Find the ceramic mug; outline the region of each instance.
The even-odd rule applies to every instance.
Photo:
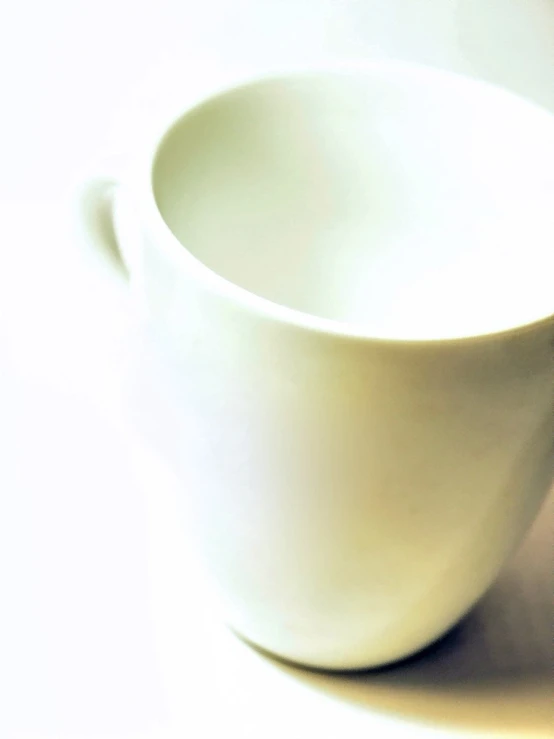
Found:
[[[532,521],[552,482],[554,293],[552,286],[554,223],[550,215],[554,194],[554,120],[548,113],[501,89],[451,74],[402,63],[364,62],[288,71],[241,81],[192,103],[159,134],[126,182],[97,178],[84,187],[80,205],[88,244],[132,284],[163,347],[164,360],[175,369],[175,413],[180,416],[181,481],[190,527],[219,597],[224,619],[249,642],[288,660],[321,668],[344,669],[382,665],[416,652],[452,627],[484,593]]]

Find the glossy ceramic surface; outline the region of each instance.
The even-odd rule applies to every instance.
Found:
[[[553,193],[554,122],[546,113],[506,93],[411,65],[371,63],[255,81],[214,95],[168,126],[115,199],[115,229],[125,264],[173,378],[174,411],[179,420],[180,475],[190,532],[198,542],[228,622],[248,640],[287,659],[324,668],[356,668],[385,664],[419,650],[453,625],[486,590],[532,520],[553,479],[553,303],[544,274],[553,263],[546,246],[544,206]],[[411,187],[422,206],[440,191],[451,208],[436,240],[416,239],[421,256],[412,263],[420,276],[444,257],[466,258],[463,275],[471,281],[471,263],[487,279],[466,283],[464,308],[448,294],[458,286],[450,271],[440,273],[433,301],[412,299],[392,324],[354,303],[344,310],[350,291],[360,293],[358,275],[371,273],[365,250],[351,236],[361,226],[365,200],[349,197],[351,183],[367,185],[374,138],[363,135],[369,121],[379,121],[381,131],[396,132],[381,155],[381,172],[389,172],[387,154],[404,144],[403,164],[413,156]],[[109,221],[113,182],[99,178],[86,187],[81,202],[89,243],[107,256],[114,245]],[[492,207],[514,226],[509,250],[472,250],[468,235],[459,228]],[[265,153],[272,120],[283,135],[284,189],[272,192],[271,165],[259,170],[260,156],[249,158],[249,145]],[[308,253],[313,231],[329,214],[324,207],[328,186],[345,193],[332,224],[339,236],[323,252]],[[287,160],[299,128],[284,126],[299,111],[309,145],[320,142],[309,171],[301,147]],[[365,125],[353,128],[327,116],[331,99]],[[449,123],[441,140],[425,138],[425,119]],[[291,202],[288,188],[295,159],[304,180]],[[203,151],[189,123],[206,109],[200,141],[212,141]],[[249,241],[233,217],[253,213]],[[246,190],[237,178],[240,161],[253,178]],[[400,268],[382,271],[391,288],[402,278]],[[301,210],[290,211],[306,191],[314,195]],[[233,122],[240,134],[218,147]],[[214,233],[202,243],[211,216]],[[299,228],[281,229],[291,216]],[[394,209],[400,201],[393,195],[386,203]],[[267,262],[256,250],[267,248]],[[419,176],[423,191],[412,188]]]

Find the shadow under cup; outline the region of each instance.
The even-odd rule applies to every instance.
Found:
[[[500,89],[447,74],[392,66],[361,72],[316,72],[261,79],[230,90],[199,104],[175,123],[159,146],[152,172],[154,194],[160,213],[173,234],[189,252],[213,272],[260,297],[320,318],[346,322],[375,337],[410,339],[445,338],[491,333],[540,319],[552,313],[551,265],[554,228],[551,216],[554,199],[554,120],[548,113]]]

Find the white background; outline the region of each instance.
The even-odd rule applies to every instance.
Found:
[[[236,68],[259,67],[324,55],[403,56],[480,76],[510,87],[554,110],[554,2],[550,0],[229,0],[134,2],[123,0],[23,2],[0,5],[0,737],[110,738],[327,736],[332,737],[467,735],[548,736],[551,728],[550,621],[552,510],[545,509],[530,539],[466,626],[429,657],[390,673],[352,679],[317,676],[279,667],[249,650],[215,622],[175,516],[175,481],[151,450],[164,434],[163,408],[157,406],[144,344],[124,295],[91,271],[79,254],[70,219],[69,194],[76,181],[101,160],[118,167],[132,151],[149,119],[183,91]],[[130,368],[139,354],[145,366],[140,380]],[[140,436],[129,435],[130,416]]]

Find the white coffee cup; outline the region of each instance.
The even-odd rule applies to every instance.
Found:
[[[131,280],[177,379],[171,390],[180,419],[181,480],[188,521],[220,599],[224,619],[248,641],[290,661],[325,668],[357,668],[386,664],[423,648],[455,624],[487,589],[531,522],[551,484],[553,469],[554,219],[554,118],[534,105],[490,85],[422,67],[392,62],[355,62],[247,79],[193,103],[157,137],[128,181],[116,188],[111,178],[94,179],[82,192],[81,213],[89,245],[108,258],[114,245],[105,219],[112,204],[122,262],[110,265]]]

